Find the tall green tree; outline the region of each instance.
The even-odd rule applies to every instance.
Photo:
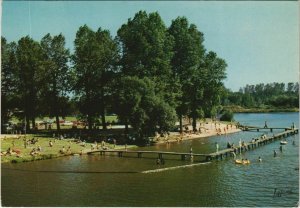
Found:
[[[70,75],[68,63],[70,54],[68,49],[65,48],[65,37],[61,34],[52,37],[49,33],[43,37],[41,41],[41,46],[43,50],[44,60],[44,66],[42,76],[42,80],[43,84],[41,88],[41,95],[44,102],[43,108],[47,110],[50,117],[54,116],[56,119],[57,131],[61,131],[60,130],[59,116],[65,116],[66,112],[65,110],[67,105],[66,102],[67,101],[66,96],[67,91],[70,89]]]
[[[100,28],[95,32],[85,25],[80,27],[76,34],[75,45],[75,52],[73,57],[75,81],[74,88],[79,100],[81,112],[85,115],[87,115],[89,129],[92,129],[92,125],[93,119],[100,114],[102,118],[102,124],[104,129],[106,129],[105,114],[106,107],[107,107],[110,94],[110,85],[114,72],[115,63],[118,57],[118,48],[116,42],[111,37],[109,31]]]
[[[167,29],[158,13],[152,13],[148,14],[144,11],[141,11],[136,13],[133,19],[129,19],[127,23],[122,25],[116,34],[118,34],[117,38],[121,48],[121,52],[122,56],[120,62],[121,75],[134,77],[135,76],[143,81],[146,85],[146,91],[152,96],[144,96],[139,106],[135,112],[131,121],[131,125],[138,131],[140,136],[149,135],[154,134],[155,130],[163,131],[160,127],[156,126],[161,118],[157,117],[152,117],[153,109],[164,109],[165,121],[162,122],[171,122],[176,123],[170,112],[174,112],[174,108],[176,107],[176,98],[178,89],[175,87],[176,81],[173,77],[170,62],[173,55],[172,49],[173,45],[173,38],[167,31]],[[159,125],[164,127],[163,123]]]
[[[123,75],[132,76],[136,76],[140,78],[148,77],[156,83],[155,89],[157,93],[163,93],[169,101],[167,101],[175,106],[174,99],[175,94],[173,86],[174,82],[172,78],[172,72],[170,62],[173,55],[172,49],[173,43],[173,38],[168,34],[167,29],[161,18],[157,12],[148,14],[145,11],[141,11],[136,13],[133,19],[129,19],[127,23],[122,25],[116,34],[118,34],[117,38],[121,46],[122,57],[120,61]]]
[[[18,92],[20,95],[21,102],[23,106],[22,107],[25,113],[26,121],[26,129],[29,130],[30,128],[30,120],[31,118],[33,128],[35,125],[35,118],[37,115],[38,93],[39,87],[41,83],[40,74],[42,70],[43,64],[43,52],[40,44],[28,36],[19,39],[16,51],[17,67],[17,73],[19,81],[18,86]]]
[[[115,85],[113,93],[113,111],[118,115],[118,119],[125,124],[125,133],[127,136],[128,132],[128,126],[131,122],[131,119],[140,106],[141,101],[143,94],[143,89],[147,87],[146,86],[142,80],[137,77],[131,76],[124,76],[119,79],[115,81]]]
[[[209,114],[214,114],[209,116],[217,115],[216,114],[220,108],[221,102],[221,97],[224,96],[225,90],[224,86],[223,81],[226,77],[226,69],[227,65],[224,59],[219,58],[215,52],[209,51],[205,56],[203,67],[206,71],[205,81],[204,94],[203,93],[204,101],[204,105]]]
[[[179,80],[182,95],[178,97],[179,104],[176,110],[180,121],[180,132],[182,132],[182,116],[188,114],[191,110],[191,103],[192,101],[190,96],[191,90],[195,93],[194,97],[200,95],[196,95],[199,90],[195,90],[195,82],[198,82],[202,75],[198,73],[201,61],[204,55],[205,49],[203,45],[204,38],[202,33],[198,31],[196,26],[193,24],[189,24],[188,20],[184,17],[179,17],[173,20],[168,32],[174,37],[174,44],[173,49],[174,55],[171,61],[173,74],[174,78]],[[194,105],[198,105],[198,104],[194,102]],[[196,111],[192,114],[195,115]],[[200,87],[199,85],[196,87]]]
[[[16,50],[17,46],[15,42],[9,43],[7,43],[6,39],[3,37],[1,37],[1,118],[2,124],[6,123],[9,119],[13,112],[15,108],[19,107],[17,103],[17,86],[18,80],[17,73]]]

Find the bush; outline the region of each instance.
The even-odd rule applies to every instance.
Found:
[[[230,110],[225,110],[220,118],[221,121],[232,121],[233,119],[233,112]]]

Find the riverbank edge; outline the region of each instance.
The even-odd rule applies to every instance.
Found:
[[[21,158],[15,158],[10,160],[4,161],[1,158],[1,164],[14,163],[32,162],[35,161],[44,160],[53,159],[61,157],[72,156],[78,156],[87,155],[88,151],[87,150],[82,153],[78,152],[67,154],[42,154],[36,157],[37,156],[33,156],[30,158],[25,158],[19,157]],[[139,147],[135,145],[131,145],[127,147],[127,149],[133,149],[137,147]],[[121,150],[126,148],[123,146],[121,147],[117,147],[113,149],[117,150]]]
[[[171,143],[178,142],[195,139],[203,138],[207,138],[215,136],[219,136],[223,135],[236,133],[241,131],[241,129],[237,128],[233,129],[232,129],[225,133],[223,132],[219,134],[215,131],[210,133],[197,134],[193,133],[186,134],[182,136],[182,139],[180,139],[180,134],[175,132],[171,132],[171,136],[167,139],[163,138],[158,141],[153,141],[152,144],[155,145],[159,145]],[[58,153],[50,154],[44,154],[37,156],[32,156],[29,158],[23,158],[21,157],[17,158],[13,158],[9,160],[3,161],[1,158],[1,164],[10,163],[14,163],[31,162],[35,161],[51,159],[68,156],[77,156],[86,155],[89,151],[90,150],[86,149],[81,153],[82,152],[76,152],[68,154],[62,154]],[[118,145],[113,149],[118,150],[122,150],[126,147],[122,145],[118,146]],[[128,144],[127,149],[133,149],[138,147],[139,146],[133,145],[129,145]],[[230,124],[232,122],[228,122],[222,121],[222,125]]]

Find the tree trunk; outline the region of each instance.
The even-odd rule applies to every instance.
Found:
[[[29,132],[30,130],[30,120],[28,114],[25,119],[26,121],[26,132]]]
[[[126,119],[124,123],[125,123],[125,128],[124,132],[125,136],[125,144],[127,144],[129,137],[128,124],[128,120]]]
[[[192,125],[193,127],[193,131],[197,131],[196,125],[197,121],[197,119],[195,115],[193,115]]]
[[[92,120],[91,115],[88,115],[88,119],[87,117],[88,123],[88,129],[91,130],[92,130]]]
[[[180,129],[180,133],[184,132],[183,131],[182,122],[182,115],[179,115]]]
[[[128,120],[126,118],[125,125],[125,135],[128,135]]]
[[[106,130],[107,129],[105,117],[105,108],[104,95],[104,91],[102,87],[101,92],[101,103],[102,101],[101,110],[101,118],[103,130]]]
[[[56,121],[57,131],[59,134],[60,130],[60,126],[59,117],[60,116],[56,115]]]
[[[33,116],[32,121],[32,128],[34,131],[35,127],[35,118]]]
[[[101,116],[102,126],[105,131],[107,129],[105,117],[105,111],[103,106],[101,112]]]

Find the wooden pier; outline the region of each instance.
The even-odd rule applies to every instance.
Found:
[[[282,130],[286,131],[291,130],[295,130],[294,128],[280,127],[265,127],[267,128],[262,127],[248,126],[240,125],[239,128],[244,131],[257,131],[257,132],[261,131],[265,130],[263,131],[268,131],[273,132],[273,130]]]
[[[272,136],[271,137],[263,136],[257,138],[253,138],[254,141],[246,142],[240,147],[240,146],[232,148],[228,148],[220,151],[209,154],[206,159],[208,161],[214,159],[221,159],[224,157],[231,156],[238,153],[247,151],[252,150],[258,147],[272,142],[282,138],[290,136],[296,134],[298,134],[299,130],[295,128],[296,129],[291,129],[287,130],[285,129],[285,131],[277,134],[275,134]],[[275,128],[278,129],[283,129],[285,128]],[[274,128],[268,128],[271,129],[276,129]]]
[[[89,154],[100,153],[100,155],[104,155],[107,153],[115,153],[119,157],[128,156],[132,155],[132,156],[136,155],[138,159],[146,155],[157,155],[158,159],[163,159],[163,156],[171,155],[175,156],[179,156],[181,160],[191,159],[192,160],[197,157],[197,158],[201,157],[202,160],[209,161],[215,159],[223,159],[224,157],[228,157],[238,153],[247,151],[252,150],[258,147],[269,143],[281,138],[287,137],[291,135],[298,134],[299,129],[273,128],[266,128],[269,129],[281,129],[285,129],[285,131],[274,135],[270,137],[263,136],[256,138],[252,141],[248,142],[244,142],[242,146],[224,149],[219,151],[207,154],[202,154],[190,152],[183,153],[177,152],[156,151],[152,151],[126,150],[125,149],[119,150],[94,150],[86,153]],[[260,128],[255,127],[259,130]],[[261,129],[266,129],[265,127]]]
[[[159,159],[163,159],[163,155],[171,155],[180,156],[178,157],[182,160],[186,160],[187,158],[196,157],[202,157],[206,158],[209,154],[205,154],[189,153],[172,152],[160,151],[144,151],[126,150],[95,150],[87,153],[87,154],[100,153],[100,155],[104,155],[107,153],[115,153],[120,157],[131,155],[135,155],[138,157],[136,158],[141,158],[145,155],[157,155]]]

